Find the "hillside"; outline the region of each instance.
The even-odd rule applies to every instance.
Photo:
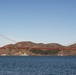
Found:
[[[28,41],[21,41],[23,42],[19,42],[15,44],[12,44],[6,45],[0,48],[0,55],[3,56],[7,55],[8,57],[9,55],[16,56],[22,56],[26,55],[24,56],[28,55],[32,56],[33,55],[37,56],[40,55],[58,55],[63,56],[61,55],[65,56],[72,55],[76,55],[76,44],[75,44],[68,46],[64,46],[57,43],[50,43],[46,44],[40,43],[36,43]]]

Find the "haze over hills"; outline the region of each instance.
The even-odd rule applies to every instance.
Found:
[[[26,55],[24,56],[28,55],[32,55],[31,56],[35,55],[36,56],[41,55],[39,56],[44,55],[56,55],[63,56],[76,55],[76,44],[73,44],[68,46],[64,46],[57,43],[50,43],[46,44],[40,43],[36,43],[29,41],[23,41],[21,42],[20,42],[13,44],[6,45],[2,47],[0,47],[0,55],[4,55],[2,56],[6,55],[4,56],[8,55],[7,56],[13,55],[11,56],[21,56]]]

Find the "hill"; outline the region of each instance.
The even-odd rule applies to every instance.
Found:
[[[15,56],[21,56],[26,55],[24,56],[29,55],[31,56],[36,55],[34,56],[43,55],[59,55],[63,56],[61,55],[65,56],[72,55],[76,55],[76,44],[73,44],[69,46],[64,46],[57,43],[50,43],[46,44],[40,43],[36,43],[29,41],[21,41],[23,42],[19,42],[15,44],[12,44],[6,45],[0,48],[0,55],[3,56],[7,56],[5,55],[10,56],[10,55]]]

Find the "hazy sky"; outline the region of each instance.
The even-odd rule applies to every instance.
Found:
[[[31,41],[39,43],[39,42],[46,43],[59,43],[63,45],[65,45],[69,44],[73,42],[76,42],[76,0],[0,0],[0,34],[2,34],[13,39],[17,41]],[[13,43],[13,41],[10,41],[4,38],[3,39],[0,35],[0,46],[4,45],[8,43]]]

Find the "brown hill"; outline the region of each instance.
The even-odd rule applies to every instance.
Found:
[[[68,46],[66,47],[72,48],[76,48],[76,43]]]
[[[26,54],[31,55],[76,55],[76,51],[74,50],[73,50],[70,51],[65,49],[69,48],[67,49],[72,48],[76,48],[76,44],[71,45],[66,47],[61,45],[57,43],[50,43],[46,44],[40,43],[35,43],[28,41],[22,41],[24,42],[19,42],[15,44],[12,44],[6,45],[0,48],[0,55],[22,55]],[[66,50],[63,50],[64,49]],[[49,51],[50,50],[52,51]]]
[[[30,48],[34,47],[38,47],[41,48],[39,47],[46,48],[55,48],[64,47],[62,45],[55,43],[50,43],[46,44],[40,43],[35,43],[28,41],[26,42],[19,42],[15,44],[15,46],[20,47],[32,47]]]
[[[60,48],[65,47],[57,43],[49,43],[45,45],[47,46],[45,47],[52,48]]]

